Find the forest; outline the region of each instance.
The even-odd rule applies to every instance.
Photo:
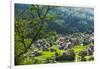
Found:
[[[89,62],[94,60],[94,8],[82,7],[78,7],[60,6],[43,5],[29,4],[17,4],[17,3],[13,6],[15,7],[14,12],[14,61],[15,65],[21,65],[40,64],[47,64],[60,63],[79,62]]]

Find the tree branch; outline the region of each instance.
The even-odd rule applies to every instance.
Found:
[[[41,16],[39,10],[40,12],[39,7],[38,5],[37,7],[37,13],[39,18],[41,22],[41,26],[40,27],[33,38],[32,39],[31,44],[30,42],[29,46],[26,47],[28,48],[24,49],[26,50],[22,52],[18,55],[16,56],[19,57],[25,53],[29,50],[32,44],[33,44],[37,37],[40,33],[40,32],[44,25],[44,20],[49,10],[49,5],[44,15],[43,14],[43,18],[41,18],[42,14]]]

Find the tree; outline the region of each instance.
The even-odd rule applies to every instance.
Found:
[[[15,64],[17,65],[19,62],[20,57],[29,51],[31,46],[39,37],[41,33],[41,32],[45,31],[43,29],[45,26],[46,25],[45,20],[49,10],[49,6],[46,7],[44,6],[33,5],[30,7],[31,8],[25,11],[20,11],[19,9],[19,15],[16,15],[15,18]],[[27,15],[27,17],[24,16]],[[29,18],[30,16],[30,20]]]

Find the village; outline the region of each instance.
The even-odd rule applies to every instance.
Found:
[[[94,34],[89,34],[79,33],[81,34],[76,33],[75,34],[69,35],[61,35],[61,34],[55,37],[53,36],[52,38],[42,39],[37,40],[36,42],[32,44],[31,49],[30,51],[25,54],[24,53],[24,57],[28,57],[28,59],[32,58],[33,60],[33,64],[36,64],[49,63],[65,62],[71,62],[75,61],[73,62],[88,61],[93,61],[94,59],[93,55],[94,49],[94,37],[93,39]]]

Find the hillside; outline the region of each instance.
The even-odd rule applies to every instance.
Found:
[[[58,33],[66,34],[66,33],[70,34],[68,33],[82,32],[82,33],[84,32],[89,33],[93,33],[94,31],[94,9],[92,8],[86,8],[82,7],[84,8],[76,7],[77,8],[73,7],[62,7],[54,6],[50,6],[50,9],[48,15],[51,19],[52,20],[45,21],[48,23],[48,27],[47,32],[48,30],[50,31],[54,31]],[[30,9],[30,5],[24,4],[16,4],[15,8],[17,9],[15,9],[16,13],[15,12],[16,16],[18,15],[17,13],[19,13],[19,10],[24,11],[24,12]],[[26,14],[22,15],[25,17],[30,17],[30,15]],[[54,20],[55,19],[57,20]]]

